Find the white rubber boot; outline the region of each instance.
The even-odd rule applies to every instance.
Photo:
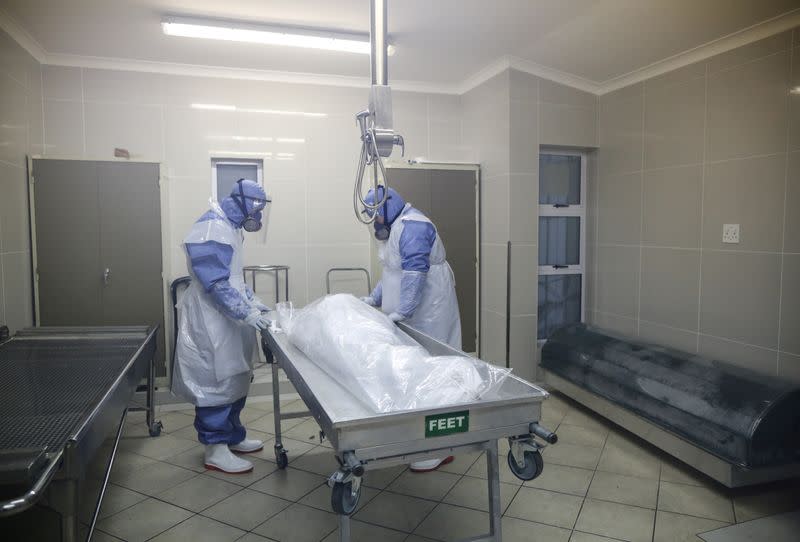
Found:
[[[204,457],[205,463],[205,467],[212,470],[218,470],[226,473],[235,474],[250,472],[253,468],[253,464],[249,461],[238,457],[229,450],[228,445],[224,443],[216,444],[206,445]]]
[[[263,441],[255,439],[246,439],[234,445],[229,445],[229,449],[234,452],[239,453],[250,453],[257,452],[263,449]]]
[[[454,456],[449,456],[442,459],[435,459],[416,462],[410,465],[410,471],[417,472],[421,473],[433,471],[437,469],[441,466],[449,463],[454,460]]]

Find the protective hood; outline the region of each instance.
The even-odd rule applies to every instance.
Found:
[[[253,218],[260,222],[262,217],[262,211],[270,201],[262,187],[256,181],[244,179],[236,182],[229,196],[223,199],[220,205],[226,216],[236,228],[241,228],[248,218]]]
[[[377,210],[377,214],[384,218],[385,225],[390,226],[402,212],[406,203],[399,193],[390,187],[388,190],[388,197],[385,203]],[[380,202],[383,198],[384,190],[384,186],[378,186],[378,196],[376,201],[375,195],[375,190],[371,188],[364,199],[368,204],[373,205],[377,201]],[[371,212],[367,211],[366,212],[371,215]]]

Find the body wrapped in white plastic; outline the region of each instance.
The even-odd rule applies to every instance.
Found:
[[[462,404],[489,397],[497,392],[510,370],[494,366],[475,358],[460,356],[434,356],[400,330],[386,315],[348,294],[337,294],[321,298],[300,309],[294,309],[291,304],[281,303],[277,309],[279,326],[287,335],[290,341],[312,361],[376,412],[388,412]]]

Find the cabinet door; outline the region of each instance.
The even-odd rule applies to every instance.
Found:
[[[99,199],[100,249],[100,266],[105,277],[102,290],[102,302],[103,322],[107,325],[159,325],[156,361],[164,360],[163,290],[160,197],[158,164],[140,163],[97,162]],[[165,375],[165,369],[159,366],[158,375]]]
[[[33,195],[38,283],[38,324],[45,326],[96,325],[102,323],[101,292],[103,282],[99,254],[99,201],[96,163],[73,160],[37,160],[33,161]]]

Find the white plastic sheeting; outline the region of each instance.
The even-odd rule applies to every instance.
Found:
[[[502,382],[509,374],[510,370],[493,366],[478,359],[460,356],[433,356],[399,329],[387,316],[348,294],[338,294],[321,298],[301,309],[294,309],[291,304],[283,303],[278,306],[278,323],[291,342],[312,361],[377,412],[387,412],[462,404],[489,398],[498,391]]]

